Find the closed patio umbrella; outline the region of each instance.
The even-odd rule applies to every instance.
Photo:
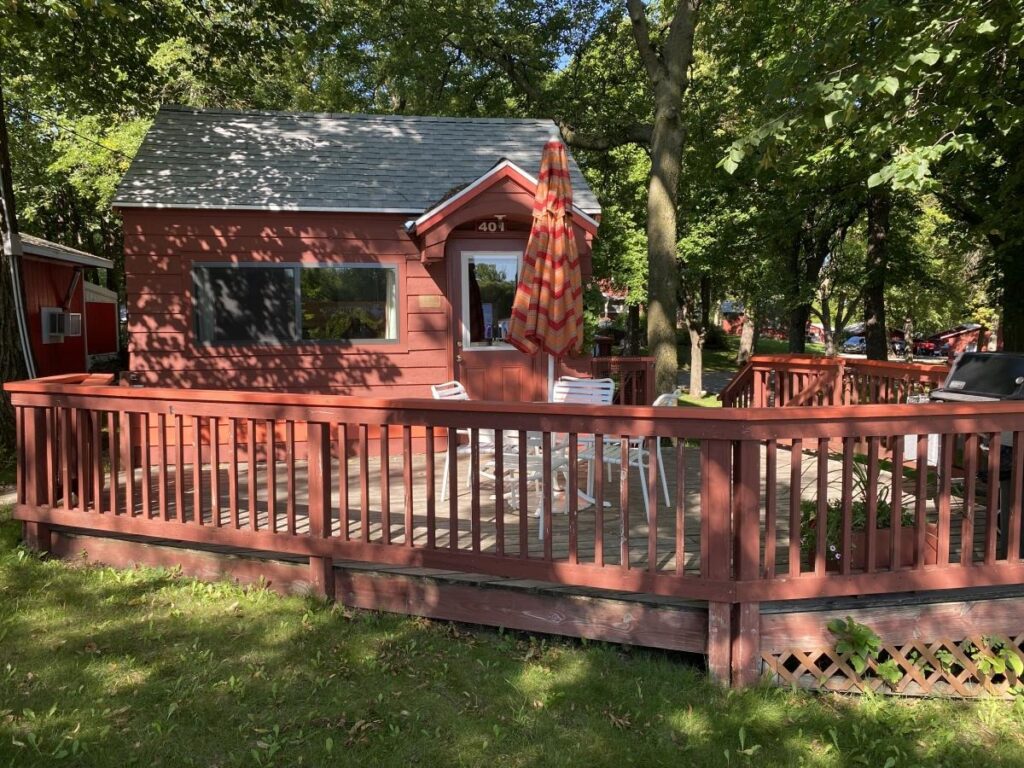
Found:
[[[532,355],[542,351],[548,354],[549,400],[553,384],[555,360],[580,351],[583,343],[582,278],[571,217],[572,195],[567,152],[561,141],[551,140],[545,145],[534,203],[532,227],[524,256],[513,305],[507,341],[524,353]]]

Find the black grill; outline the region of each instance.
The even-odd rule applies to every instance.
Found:
[[[937,401],[971,402],[1007,400],[1024,400],[1024,354],[967,352],[958,357],[942,386],[930,392],[930,400]]]

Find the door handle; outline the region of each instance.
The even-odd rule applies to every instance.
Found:
[[[456,355],[456,359],[455,357],[456,362],[461,363],[463,362],[463,358],[462,355]]]

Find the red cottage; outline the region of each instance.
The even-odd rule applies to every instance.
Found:
[[[113,266],[109,260],[53,242],[28,235],[21,235],[22,254],[21,273],[24,296],[24,312],[35,375],[48,376],[86,371],[94,360],[117,353],[118,322],[116,310],[116,295],[83,279],[84,269],[109,269]],[[114,312],[96,308],[100,293],[104,302],[114,301]]]
[[[429,396],[429,385],[458,377],[477,398],[524,400],[542,398],[547,367],[504,344],[519,264],[530,228],[536,167],[553,126],[549,121],[217,111],[163,107],[117,193],[115,204],[124,218],[131,371],[140,382],[153,385],[314,392],[391,397]],[[590,276],[590,250],[601,209],[574,162],[575,222],[585,281]]]

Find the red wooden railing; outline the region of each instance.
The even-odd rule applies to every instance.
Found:
[[[1024,404],[1014,402],[729,410],[371,399],[292,394],[111,387],[85,376],[7,384],[18,426],[17,518],[25,521],[29,544],[46,549],[54,526],[99,534],[122,534],[309,557],[312,581],[329,592],[333,559],[421,566],[709,601],[708,652],[713,673],[742,684],[757,676],[756,627],[759,601],[1024,583],[1021,549],[1022,482],[1024,469]],[[671,496],[666,506],[655,463],[617,468],[611,480],[596,472],[593,506],[583,509],[579,499],[581,458],[593,447],[598,465],[616,451],[655,450],[659,437]],[[441,501],[438,435],[457,445],[456,430],[470,431],[466,457],[449,465],[450,499]],[[488,455],[486,437],[501,445],[509,440],[514,450]],[[424,454],[413,452],[414,429],[425,433]],[[561,486],[556,482],[558,457],[570,468]],[[648,523],[641,491],[653,499]],[[379,459],[368,448],[372,438],[379,442]]]
[[[613,378],[616,382],[615,404],[624,405],[650,405],[655,398],[654,357],[596,357],[591,360],[591,375],[595,378]]]
[[[860,359],[789,355],[755,355],[734,377],[720,395],[724,407],[792,407],[814,405],[894,404],[907,402],[907,395],[932,389],[943,382],[949,370],[945,364],[932,365],[917,363],[887,362]]]

